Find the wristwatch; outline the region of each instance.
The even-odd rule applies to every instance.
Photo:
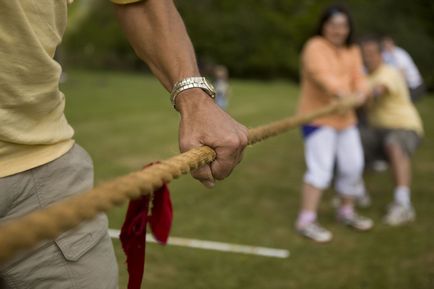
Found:
[[[176,83],[173,88],[171,92],[170,99],[173,106],[176,110],[176,97],[183,91],[194,88],[199,88],[206,92],[212,99],[215,99],[215,96],[216,92],[214,86],[204,77],[191,77],[180,80]]]

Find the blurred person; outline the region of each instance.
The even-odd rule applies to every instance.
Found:
[[[53,58],[65,30],[67,17],[67,1],[38,0],[34,1],[0,1],[0,132],[0,221],[4,222],[42,208],[60,200],[90,189],[93,185],[93,166],[91,158],[73,139],[74,132],[64,115],[65,98],[58,86],[62,68]],[[198,146],[209,145],[218,153],[214,162],[193,172],[194,177],[209,187],[228,176],[241,159],[242,152],[247,143],[247,129],[234,120],[214,103],[212,88],[206,80],[200,77],[193,48],[182,20],[172,0],[113,0],[117,16],[124,31],[136,53],[150,68],[166,89],[171,92],[172,104],[180,114],[179,145],[182,152]],[[46,241],[31,250],[27,250],[10,261],[0,266],[0,288],[81,288],[118,288],[118,270],[112,244],[107,229],[107,217],[102,213],[93,220],[63,234],[53,241]]]
[[[215,99],[218,106],[224,110],[226,110],[228,106],[229,88],[229,84],[228,80],[229,76],[228,74],[228,70],[225,66],[221,65],[219,65],[215,67],[214,72],[215,80],[214,85],[216,92],[216,94]]]
[[[304,236],[318,242],[326,242],[332,240],[332,233],[317,222],[317,210],[322,193],[331,183],[336,162],[337,173],[335,188],[341,199],[337,212],[337,221],[361,231],[369,230],[373,225],[372,220],[356,213],[354,207],[354,199],[363,192],[362,174],[364,165],[362,147],[359,132],[356,126],[356,113],[352,110],[317,119],[302,127],[304,139],[307,170],[304,176],[301,207],[295,226],[297,231]],[[368,92],[359,49],[353,42],[353,24],[349,13],[343,6],[329,6],[322,14],[316,34],[304,46],[301,58],[302,69],[301,74],[301,96],[299,101],[298,114],[309,113],[327,106],[339,100],[354,97],[362,104]]]
[[[383,54],[383,58],[386,63],[395,67],[399,69],[403,75],[410,91],[411,100],[414,102],[420,99],[426,92],[425,86],[423,80],[419,71],[416,65],[411,57],[407,51],[400,47],[396,46],[395,42],[392,37],[388,36],[384,36],[382,40]]]
[[[380,43],[374,38],[370,37],[363,40],[361,45],[364,61],[369,74],[369,82],[372,90],[370,98],[366,105],[367,128],[362,129],[362,140],[367,155],[379,156],[388,160],[392,170],[395,188],[394,193],[394,200],[390,205],[384,220],[388,225],[399,225],[415,220],[415,212],[411,202],[411,157],[419,145],[423,134],[422,121],[409,96],[409,92],[404,79],[399,71],[383,62]]]

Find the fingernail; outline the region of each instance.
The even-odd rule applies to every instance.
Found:
[[[215,182],[211,181],[203,181],[202,183],[208,188],[213,188],[215,186]]]

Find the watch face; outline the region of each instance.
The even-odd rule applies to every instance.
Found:
[[[216,92],[214,87],[206,78],[202,79],[204,80],[204,84],[206,85],[209,90],[213,95],[214,96]]]

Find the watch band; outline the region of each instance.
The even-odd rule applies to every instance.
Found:
[[[216,93],[214,88],[212,84],[204,77],[191,77],[180,80],[176,83],[173,88],[171,92],[170,99],[173,106],[176,110],[176,97],[183,91],[194,88],[199,88],[206,92],[212,99],[214,99]]]

